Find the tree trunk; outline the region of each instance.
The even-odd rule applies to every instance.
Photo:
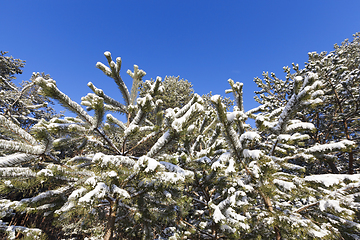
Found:
[[[276,226],[274,227],[276,235],[276,240],[281,240],[281,234],[279,228]]]
[[[115,222],[117,209],[116,210],[117,204],[117,200],[110,202],[110,209],[108,218],[108,222],[106,232],[104,238],[104,240],[113,240],[113,235]]]
[[[332,161],[327,161],[327,162],[330,167],[333,174],[339,174],[339,172],[334,162]]]
[[[349,166],[348,173],[350,174],[354,174],[353,166],[354,160],[353,155],[353,151],[349,152]]]
[[[269,197],[264,195],[261,191],[260,193],[264,201],[266,208],[271,212],[273,212],[273,209],[271,201]],[[281,240],[281,234],[280,230],[278,226],[274,226],[274,228],[276,236],[276,240]]]
[[[348,172],[349,174],[353,174],[354,173],[353,168],[353,164],[354,160],[353,157],[353,153],[352,150],[349,154]],[[343,123],[345,135],[348,140],[351,140],[349,131],[348,120],[346,117],[344,120],[343,118]],[[341,113],[344,114],[344,112],[340,99],[336,90],[334,86],[331,87],[333,87],[336,99],[338,105]]]

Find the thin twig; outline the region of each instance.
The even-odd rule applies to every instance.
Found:
[[[300,208],[297,210],[293,212],[298,213],[309,208],[313,206],[315,206],[319,205],[320,202],[317,202],[310,204]]]

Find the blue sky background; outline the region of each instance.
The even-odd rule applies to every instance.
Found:
[[[275,72],[279,77],[283,76],[282,68],[294,62],[303,67],[309,51],[331,51],[335,43],[340,43],[346,38],[352,39],[352,34],[360,30],[360,0],[341,0],[265,1],[214,1],[176,0],[158,1],[96,1],[88,0],[36,1],[0,0],[0,21],[1,25],[0,50],[9,51],[9,55],[27,61],[23,74],[18,76],[18,80],[28,80],[33,72],[44,72],[51,75],[57,82],[59,88],[77,102],[91,90],[85,85],[90,81],[116,99],[122,99],[116,85],[94,65],[99,61],[106,63],[103,51],[110,51],[114,59],[118,56],[122,57],[122,77],[130,89],[132,80],[125,72],[135,64],[148,73],[143,80],[174,75],[191,81],[195,91],[201,95],[211,91],[215,94],[225,95],[224,91],[229,88],[227,81],[230,78],[244,83],[244,104],[246,110],[258,106],[253,99],[256,86],[252,78],[262,75],[263,71]]]

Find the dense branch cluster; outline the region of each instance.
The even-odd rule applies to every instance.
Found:
[[[56,86],[56,81],[43,74],[35,74],[20,90],[11,82],[13,75],[20,72],[23,62],[1,56],[7,65],[0,65],[1,80],[0,145],[0,231],[11,240],[25,237],[42,239],[166,239],[360,239],[360,174],[356,174],[359,170],[360,70],[360,35],[355,33],[353,41],[345,41],[331,53],[309,53],[309,60],[303,70],[293,63],[292,69],[285,67],[285,81],[273,74],[263,73],[263,79],[256,78],[255,82],[260,89],[254,96],[260,107],[244,111],[243,84],[229,79],[230,89],[225,93],[232,93],[235,105],[231,110],[232,100],[211,93],[202,97],[192,91],[191,83],[171,77],[142,81],[146,73],[137,66],[126,72],[133,79],[130,91],[121,77],[121,58],[112,59],[110,52],[104,52],[108,65],[99,62],[95,65],[114,81],[123,97],[123,101],[112,98],[93,83],[87,83],[92,92],[81,99],[81,105],[72,100]],[[55,99],[67,109],[75,113],[78,117],[62,117],[45,110],[48,99]],[[178,102],[172,106],[168,91],[179,91]],[[249,118],[254,119],[256,127],[245,123]]]

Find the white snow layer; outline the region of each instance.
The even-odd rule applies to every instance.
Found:
[[[19,164],[26,162],[30,162],[31,161],[37,157],[36,155],[32,155],[23,153],[17,153],[9,155],[2,157],[0,157],[0,167],[12,167]]]
[[[215,95],[211,97],[211,101],[216,102],[220,101],[218,100],[221,99],[221,96],[219,95]]]
[[[13,187],[13,186],[10,180],[5,180],[4,183],[5,186],[9,187]]]
[[[253,132],[250,131],[243,133],[240,138],[240,142],[242,143],[247,140],[250,141],[259,140],[261,139],[260,135],[256,132]]]
[[[60,213],[66,212],[73,208],[75,206],[75,202],[74,201],[78,198],[82,196],[87,190],[86,188],[82,187],[78,189],[77,189],[72,192],[68,198],[68,201],[59,209],[54,212],[57,214],[62,214]]]
[[[301,141],[306,140],[310,138],[310,136],[306,134],[301,134],[297,132],[291,135],[289,134],[280,134],[278,137],[279,142],[284,143],[292,142],[297,141]]]
[[[11,121],[7,119],[2,115],[0,115],[0,123],[3,125],[8,127],[14,133],[20,136],[26,140],[32,145],[36,145],[37,143],[37,142],[34,137],[24,130],[15,124]]]
[[[84,183],[86,185],[90,185],[94,187],[95,187],[95,186],[97,182],[95,177],[91,177],[87,179]]]
[[[288,126],[287,125],[286,132],[288,132],[296,130],[308,130],[312,131],[316,130],[316,127],[311,123],[305,122],[301,122],[299,123],[295,123]]]
[[[282,187],[282,188],[286,190],[290,190],[294,188],[296,188],[295,184],[291,182],[284,181],[279,179],[274,179],[273,182],[278,185]]]
[[[136,170],[140,170],[141,167],[145,167],[144,172],[150,172],[155,170],[158,166],[161,167],[163,166],[159,163],[159,162],[152,158],[145,156],[141,156],[134,166],[135,171]]]
[[[171,141],[170,137],[172,137],[168,129],[157,141],[150,150],[147,154],[147,156],[151,156],[150,157],[154,155],[169,141]]]
[[[16,233],[16,232],[20,232],[26,236],[26,237],[30,237],[33,239],[40,239],[40,236],[42,232],[42,230],[35,228],[29,228],[22,226],[16,226],[12,225],[10,226],[6,226],[5,231],[6,233],[7,231],[7,235],[10,240],[16,239],[17,234]],[[0,221],[0,226],[4,224],[1,223],[3,223],[1,219]]]
[[[296,76],[295,79],[295,81],[302,81],[303,79],[303,77],[301,76]]]
[[[260,173],[261,171],[256,161],[251,161],[253,162],[250,162],[248,166],[249,168],[249,169],[255,178],[259,178],[260,177]]]
[[[79,203],[82,202],[92,202],[94,198],[98,198],[99,199],[104,198],[109,191],[109,190],[108,186],[104,183],[102,182],[98,182],[95,188],[89,192],[79,199]]]
[[[169,172],[158,172],[156,175],[161,181],[173,183],[177,183],[178,181],[183,182],[185,180],[185,176],[177,173]]]
[[[68,198],[69,200],[73,200],[77,198],[83,194],[85,191],[86,193],[86,188],[82,187],[78,189],[77,189],[72,192]]]
[[[340,207],[340,202],[337,200],[320,200],[319,205],[319,209],[322,211],[326,211],[328,208],[333,209],[337,212],[342,213],[340,212],[344,212],[349,215],[355,214],[354,213],[354,212],[348,209]]]
[[[121,197],[126,198],[130,198],[130,194],[125,190],[121,188],[120,188],[114,184],[113,183],[112,188],[113,193],[116,193],[120,195]]]
[[[290,134],[282,134],[278,135],[278,140],[281,142],[286,142],[290,140],[291,136]]]
[[[35,177],[36,175],[30,168],[14,167],[6,167],[4,168],[0,168],[0,176],[3,177],[18,177],[22,176],[25,177]]]
[[[44,169],[40,170],[38,173],[37,171],[37,176],[42,176],[40,175],[47,176],[53,176],[53,172],[49,169]]]
[[[347,174],[322,174],[318,175],[307,176],[303,179],[306,181],[321,183],[327,187],[340,183],[347,179],[347,180],[359,182],[360,180],[360,174],[351,174],[353,175]]]
[[[188,170],[184,170],[184,169],[178,166],[168,162],[160,161],[159,163],[161,164],[169,171],[176,173],[185,177],[190,176],[188,177],[192,177],[194,174],[193,172]]]
[[[26,198],[22,199],[19,203],[18,201],[17,204],[27,203],[31,202],[34,203],[42,200],[46,198],[51,197],[55,195],[59,195],[66,191],[70,189],[70,186],[65,186],[54,190],[50,190],[45,192],[43,192],[34,197],[30,198]]]
[[[346,148],[355,146],[355,142],[348,140],[342,140],[342,141],[334,143],[322,144],[316,145],[310,148],[309,148],[304,152],[309,153],[324,153],[342,150],[345,150]]]
[[[217,168],[223,169],[222,168],[226,167],[226,163],[228,163],[232,157],[231,153],[230,152],[226,152],[221,155],[220,156],[211,166],[212,169],[216,171]]]
[[[118,174],[114,171],[109,171],[111,172],[107,172],[104,174],[110,177],[116,177],[117,175]]]
[[[245,119],[248,117],[242,112],[244,111],[235,111],[233,112],[229,112],[225,113],[227,114],[227,121],[229,122],[233,122],[235,120],[240,120]]]
[[[222,213],[219,207],[217,206],[213,206],[214,210],[213,217],[214,222],[217,223],[221,221],[221,220],[225,220],[226,218]]]
[[[126,156],[110,155],[106,155],[102,153],[96,153],[93,158],[93,162],[100,163],[100,166],[103,167],[107,167],[111,164],[115,166],[126,165],[132,166],[135,165],[135,161]]]
[[[181,117],[174,120],[172,124],[171,123],[172,128],[178,132],[182,131],[184,127],[188,122],[192,115],[197,113],[200,112],[204,111],[204,107],[200,104],[196,102],[192,105],[191,106],[189,110]]]
[[[254,150],[244,149],[243,152],[243,154],[245,158],[249,158],[255,160],[259,160],[260,158],[263,154],[261,150]]]
[[[205,164],[203,163],[210,164],[211,163],[211,159],[206,156],[202,157],[198,159],[194,160],[197,162],[202,163]]]
[[[331,234],[331,232],[325,229],[321,228],[317,229],[319,230],[310,229],[309,233],[314,237],[316,237],[320,239],[330,234]]]
[[[147,101],[149,101],[149,103],[152,99],[152,98],[150,94],[146,94],[144,97],[140,98],[141,97],[137,98],[137,104],[142,107],[144,107]]]

